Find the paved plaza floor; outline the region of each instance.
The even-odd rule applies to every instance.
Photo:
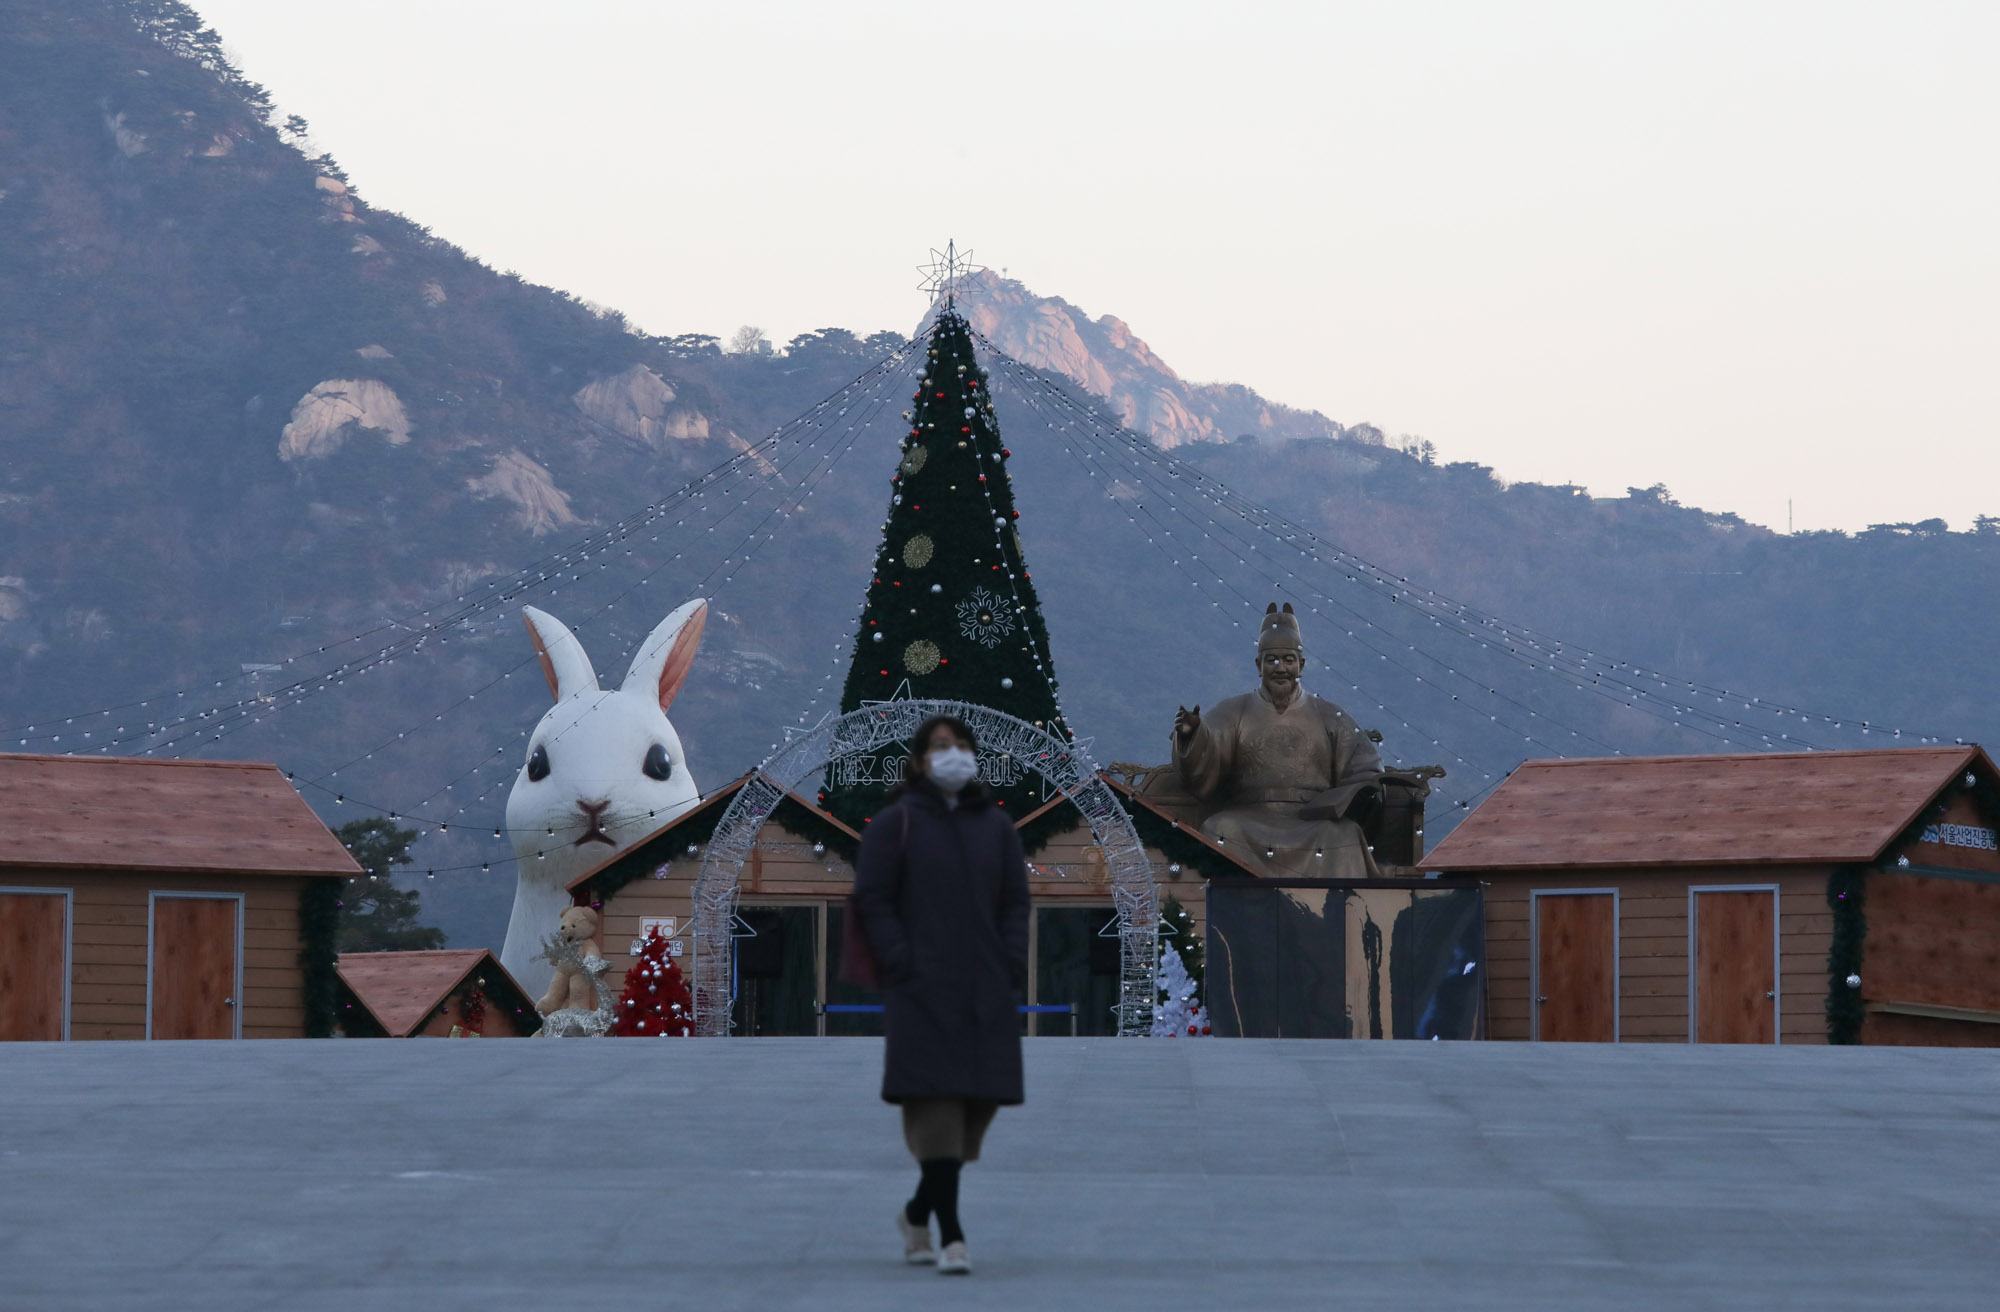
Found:
[[[876,1100],[878,1040],[398,1041],[9,1045],[0,1054],[0,1309],[535,1309],[1147,1309],[1982,1309],[2000,1305],[2000,1051],[1048,1039],[1028,1043],[1028,1106],[1003,1112],[965,1184],[963,1212],[977,1271],[968,1281],[903,1266],[890,1216],[915,1179],[891,1111]]]

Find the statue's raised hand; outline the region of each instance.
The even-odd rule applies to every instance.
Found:
[[[1184,743],[1192,739],[1199,729],[1201,722],[1200,708],[1198,704],[1191,709],[1184,707],[1178,708],[1174,724],[1174,733],[1177,741]]]

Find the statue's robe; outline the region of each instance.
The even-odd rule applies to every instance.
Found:
[[[1382,769],[1376,747],[1351,717],[1332,703],[1299,689],[1287,705],[1275,706],[1261,686],[1256,692],[1227,699],[1204,714],[1197,730],[1185,743],[1175,734],[1173,761],[1183,783],[1194,795],[1219,807],[1202,822],[1201,829],[1246,863],[1275,877],[1379,878],[1361,825],[1347,813],[1363,789],[1379,785]]]

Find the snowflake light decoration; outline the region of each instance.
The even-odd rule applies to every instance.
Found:
[[[1014,629],[1014,618],[1006,611],[1004,598],[984,588],[976,588],[969,598],[957,604],[956,609],[962,635],[979,643],[990,650],[997,647]]]

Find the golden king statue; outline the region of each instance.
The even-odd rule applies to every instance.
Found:
[[[1364,828],[1380,802],[1381,762],[1372,740],[1343,709],[1301,687],[1305,653],[1292,605],[1272,604],[1262,619],[1256,662],[1262,685],[1254,692],[1226,699],[1204,716],[1199,705],[1177,711],[1173,733],[1173,765],[1187,791],[1217,808],[1201,824],[1201,830],[1240,859],[1273,877],[1376,878],[1381,875],[1369,847]]]

